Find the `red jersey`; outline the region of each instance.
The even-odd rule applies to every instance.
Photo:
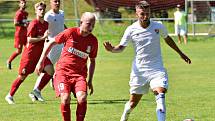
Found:
[[[44,45],[44,41],[38,41],[40,42],[31,43],[27,43],[24,49],[24,51],[22,55],[21,62],[19,63],[35,62],[37,63],[41,55]],[[39,20],[35,19],[33,20],[32,20],[28,27],[27,36],[30,37],[36,37],[40,36],[42,37],[47,29],[48,29],[48,22],[44,21],[44,23],[41,23]]]
[[[96,58],[98,49],[98,43],[97,38],[93,35],[91,34],[85,37],[81,36],[80,32],[80,28],[71,28],[67,29],[62,32],[55,37],[55,42],[59,44],[62,43],[64,43],[64,47],[62,51],[61,56],[56,66],[56,72],[58,73],[62,73],[70,76],[81,75],[85,77],[87,77],[87,61],[88,57],[91,58]]]
[[[23,23],[27,22],[28,13],[26,11],[22,10],[18,10],[15,15],[15,16],[14,20],[19,21],[17,22]],[[16,28],[15,32],[15,36],[26,36],[27,32],[27,27],[23,26],[15,26],[15,30]]]

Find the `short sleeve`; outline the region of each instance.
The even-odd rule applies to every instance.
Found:
[[[36,37],[36,28],[37,30],[36,26],[37,27],[35,22],[33,20],[29,25],[27,29],[27,36],[30,37]]]
[[[98,47],[98,42],[96,38],[94,38],[94,41],[92,51],[90,53],[89,57],[92,58],[96,58],[97,57]]]
[[[131,29],[129,26],[125,31],[123,37],[121,38],[120,45],[125,46],[127,46],[129,41],[131,40]]]
[[[67,41],[67,38],[68,40],[71,33],[71,30],[69,29],[67,29],[57,35],[55,38],[55,42],[59,44],[64,43]]]
[[[168,36],[168,32],[166,28],[162,23],[161,25],[161,29],[160,27],[161,32],[160,33],[161,37],[166,38]]]

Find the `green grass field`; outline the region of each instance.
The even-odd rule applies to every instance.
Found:
[[[215,106],[214,102],[215,98],[215,91],[214,87],[215,83],[214,78],[215,57],[214,55],[215,39],[204,37],[190,38],[188,45],[182,44],[178,46],[193,60],[191,65],[186,64],[179,56],[162,41],[161,43],[163,56],[164,64],[168,71],[169,77],[169,89],[166,96],[167,114],[167,121],[182,121],[186,118],[192,118],[196,121],[215,121]],[[118,43],[126,26],[111,25],[112,30],[119,30],[116,32],[111,32],[111,30],[103,32],[102,26],[96,26],[94,33],[98,37],[99,43],[99,53],[98,53],[96,69],[93,82],[95,90],[94,95],[88,97],[88,110],[86,116],[86,121],[119,121],[125,103],[129,98],[129,87],[128,85],[131,62],[133,58],[133,51],[131,46],[127,47],[123,53],[117,54],[112,54],[105,51],[102,45],[103,41],[108,40],[116,44]],[[61,116],[59,106],[59,99],[55,97],[55,93],[49,85],[44,89],[42,93],[46,101],[45,103],[35,102],[37,103],[32,103],[28,96],[32,89],[37,78],[36,74],[33,74],[27,78],[23,84],[21,85],[14,98],[17,104],[13,105],[8,105],[4,98],[8,92],[13,81],[16,77],[19,63],[20,56],[13,61],[13,70],[8,70],[6,67],[6,61],[10,54],[15,50],[13,47],[13,31],[12,31],[5,37],[1,36],[0,43],[1,41],[0,52],[0,121],[61,121]],[[155,110],[156,106],[153,94],[151,92],[144,96],[139,104],[131,114],[129,121],[156,121],[156,117]],[[76,102],[74,98],[72,98],[71,106],[72,114],[72,120],[75,121],[75,114]]]

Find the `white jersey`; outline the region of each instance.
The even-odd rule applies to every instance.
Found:
[[[135,51],[135,56],[133,61],[132,66],[131,76],[139,76],[147,74],[143,72],[152,72],[153,74],[153,71],[165,71],[165,69],[163,66],[161,51],[160,44],[160,37],[161,35],[164,39],[165,38],[168,36],[168,33],[165,27],[165,26],[160,23],[152,21],[150,21],[150,25],[146,28],[141,27],[139,21],[138,21],[134,23],[127,28],[121,40],[120,45],[125,46],[127,46],[129,41],[131,41],[134,47]]]
[[[48,22],[49,23],[48,30],[50,34],[48,35],[48,39],[51,40],[53,40],[55,36],[64,30],[64,12],[61,10],[60,9],[58,14],[57,14],[52,11],[54,10],[50,10],[45,14],[44,19],[44,20]],[[51,64],[55,64],[58,60],[61,54],[62,48],[63,48],[63,44],[58,44],[54,46],[51,50],[47,56],[50,60],[53,63]]]

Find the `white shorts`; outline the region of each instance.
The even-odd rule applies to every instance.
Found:
[[[148,88],[153,89],[157,87],[162,87],[166,89],[168,89],[168,76],[166,72],[167,71],[158,71],[156,72],[146,76],[131,76],[130,79],[130,94],[147,94],[149,90],[150,89]],[[134,82],[142,82],[142,84],[136,84],[135,86]]]
[[[54,45],[51,50],[47,56],[49,58],[53,65],[58,61],[62,51],[62,49],[64,45],[62,44],[56,44],[58,45]]]
[[[183,36],[187,35],[187,30],[186,26],[180,25],[175,25],[175,34],[177,35],[181,35]]]

